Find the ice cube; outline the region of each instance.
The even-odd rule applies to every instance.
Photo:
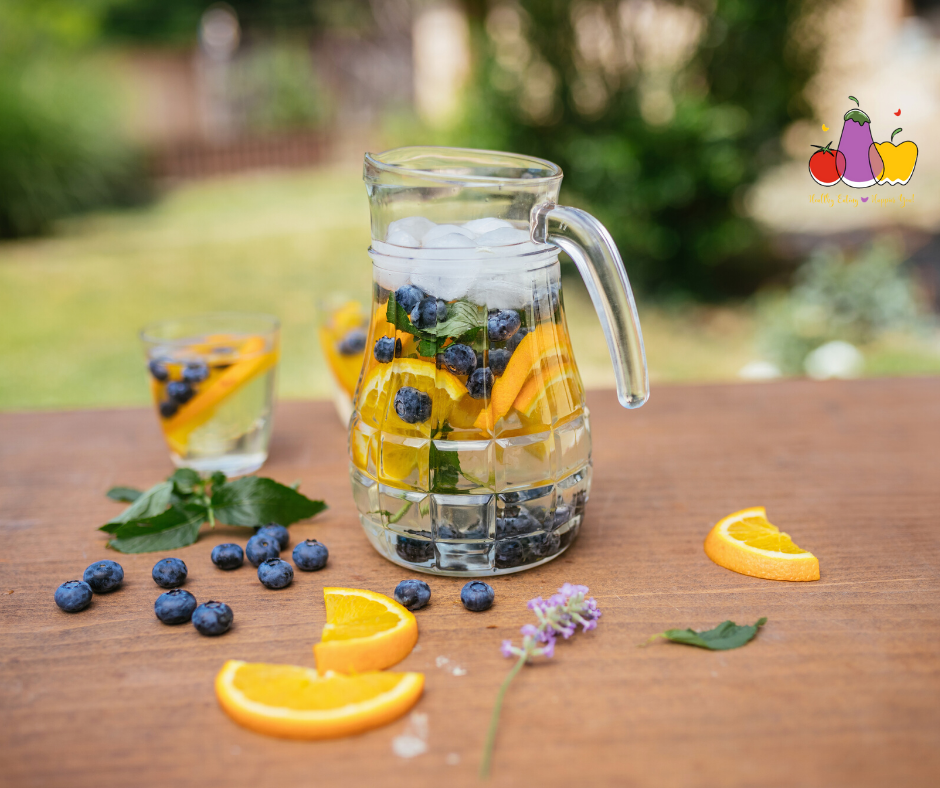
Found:
[[[533,301],[533,283],[530,275],[521,274],[516,276],[482,276],[469,287],[468,298],[472,303],[481,305],[491,309],[521,309]]]
[[[506,228],[513,228],[512,224],[506,221],[492,217],[472,220],[464,223],[463,227],[477,235],[481,235],[497,229]]]
[[[411,216],[391,222],[388,227],[387,232],[387,237],[397,230],[403,231],[407,233],[417,240],[420,241],[427,232],[437,226],[433,221],[421,216]]]
[[[527,231],[514,228],[510,226],[496,229],[487,232],[475,238],[477,247],[497,247],[524,243],[529,240],[529,234]]]
[[[442,235],[438,235],[433,238],[431,242],[430,247],[436,249],[448,249],[475,248],[476,245],[473,239],[464,235],[456,233],[450,233]],[[429,243],[423,243],[425,248],[429,248]]]
[[[478,260],[469,258],[465,260],[448,261],[443,264],[439,261],[433,261],[419,267],[412,272],[411,279],[412,283],[433,297],[447,301],[464,297],[477,278],[480,264]]]
[[[463,227],[451,224],[436,226],[425,233],[421,239],[422,245],[426,248],[449,248],[447,247],[441,247],[439,241],[445,237],[454,234],[462,236],[471,240],[475,235],[472,230],[468,230]]]
[[[388,270],[375,265],[373,269],[376,282],[385,289],[391,291],[395,291],[409,283],[409,275],[407,272]]]
[[[417,248],[421,246],[421,242],[409,233],[401,229],[397,228],[389,232],[386,239],[386,243],[401,247]]]

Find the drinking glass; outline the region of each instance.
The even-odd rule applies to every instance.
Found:
[[[221,471],[230,476],[248,474],[260,468],[266,460],[271,431],[276,368],[279,356],[279,322],[277,318],[261,314],[233,313],[215,313],[150,323],[139,333],[146,352],[150,384],[160,425],[175,466],[191,468],[204,474]]]

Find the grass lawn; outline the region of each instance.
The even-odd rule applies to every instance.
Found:
[[[87,216],[65,223],[54,238],[0,243],[0,410],[144,405],[150,398],[136,330],[149,320],[215,310],[259,311],[278,314],[283,324],[280,396],[287,398],[328,397],[329,377],[315,334],[324,309],[344,296],[366,300],[370,294],[369,225],[368,206],[358,167],[283,173],[267,173],[214,180],[178,188],[150,207],[134,211]],[[753,347],[754,319],[748,309],[690,307],[670,310],[640,304],[652,381],[730,380],[742,365],[757,357]],[[585,384],[594,387],[614,385],[602,333],[584,288],[576,276],[565,280],[565,296],[576,353]],[[930,371],[921,351],[889,348],[874,368],[883,372]]]

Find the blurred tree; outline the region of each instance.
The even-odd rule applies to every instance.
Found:
[[[801,93],[816,67],[817,36],[808,20],[807,1],[771,2],[764,0],[522,0],[488,5],[480,0],[465,0],[465,7],[476,24],[479,61],[464,123],[448,139],[472,146],[512,150],[546,158],[563,166],[565,200],[588,207],[610,230],[621,250],[631,277],[649,293],[682,293],[711,298],[748,292],[776,269],[763,236],[742,207],[746,190],[762,172],[782,159],[781,136],[788,123],[812,114]]]

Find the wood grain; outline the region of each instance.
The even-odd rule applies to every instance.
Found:
[[[63,614],[52,602],[54,588],[108,553],[96,528],[119,508],[103,496],[111,484],[148,486],[171,471],[152,414],[146,410],[0,415],[0,784],[7,786],[390,786],[473,785],[492,701],[510,663],[499,655],[499,644],[530,619],[524,601],[569,581],[590,585],[604,612],[599,629],[558,647],[554,661],[525,669],[507,695],[492,785],[593,786],[934,786],[940,767],[940,475],[940,379],[657,388],[649,405],[632,414],[619,409],[611,392],[591,393],[595,478],[583,534],[567,554],[543,568],[495,580],[496,606],[484,615],[466,612],[458,602],[460,580],[431,578],[432,604],[419,613],[420,646],[400,667],[427,673],[426,693],[418,707],[430,720],[429,752],[408,761],[392,755],[391,740],[405,729],[405,720],[357,738],[304,744],[265,738],[239,728],[219,711],[211,680],[226,657],[313,665],[311,649],[323,622],[322,585],[352,585],[389,593],[407,573],[376,555],[358,525],[347,480],[345,433],[326,403],[282,403],[267,474],[286,482],[301,478],[307,495],[328,499],[329,511],[293,528],[293,540],[313,535],[330,546],[330,565],[318,574],[299,573],[289,590],[265,591],[249,567],[227,574],[213,568],[208,554],[216,542],[246,537],[225,527],[178,552],[191,569],[187,587],[199,600],[222,599],[234,608],[236,627],[221,639],[202,638],[190,627],[163,627],[151,611],[158,590],[149,576],[157,555],[124,556],[125,586],[77,615]],[[820,558],[821,581],[789,585],[736,575],[709,562],[701,542],[714,521],[731,511],[762,503],[772,519]],[[749,624],[762,615],[770,620],[753,642],[741,650],[714,653],[666,643],[637,648],[649,635],[671,627],[708,628],[728,618]]]

